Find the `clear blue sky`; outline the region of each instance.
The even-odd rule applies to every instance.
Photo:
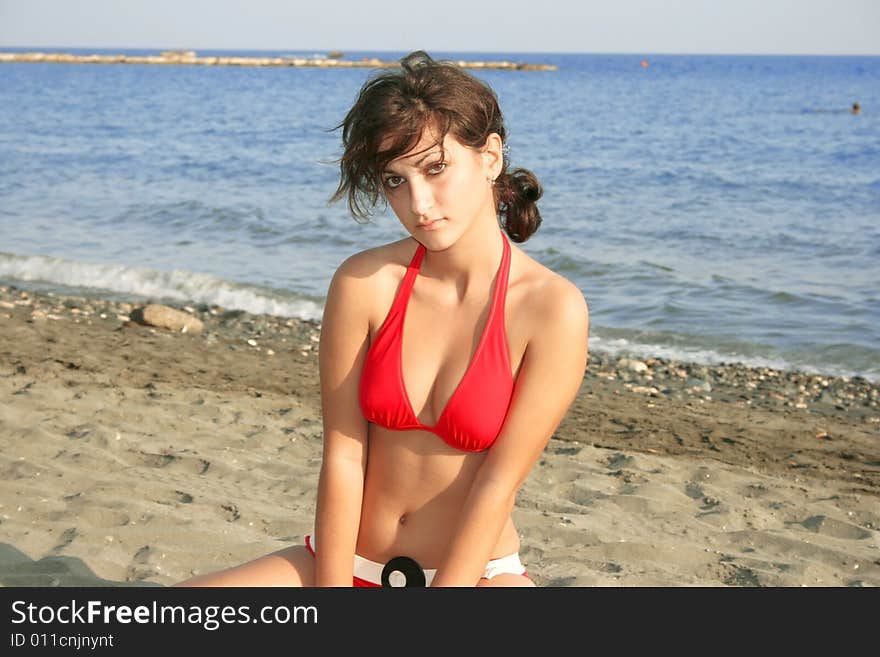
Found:
[[[0,47],[162,48],[321,51],[331,50],[404,51],[421,48],[431,51],[790,54],[880,54],[880,0],[442,0],[429,2],[363,0],[0,0]]]

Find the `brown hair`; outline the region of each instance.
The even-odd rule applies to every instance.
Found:
[[[329,201],[334,202],[346,195],[351,213],[355,218],[367,219],[380,200],[385,201],[382,174],[390,162],[410,151],[418,142],[424,129],[431,124],[438,129],[437,144],[450,132],[460,143],[473,148],[483,147],[489,134],[498,133],[506,147],[506,131],[496,95],[489,86],[450,62],[436,61],[422,51],[415,51],[402,59],[400,69],[375,75],[363,85],[355,102],[338,128],[342,128],[343,154],[339,161],[341,175],[338,188]],[[508,172],[508,159],[505,154],[502,170],[494,185],[495,204],[505,230],[514,242],[524,242],[539,228],[541,219],[536,203],[542,194],[541,185],[532,172],[518,167]]]

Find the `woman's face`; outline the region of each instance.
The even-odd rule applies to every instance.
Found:
[[[404,228],[417,240],[431,250],[447,249],[479,219],[489,219],[498,222],[491,183],[501,171],[501,139],[495,134],[490,135],[484,148],[476,149],[463,145],[451,133],[445,136],[441,147],[432,129],[426,129],[413,149],[390,163],[383,174],[384,194]]]

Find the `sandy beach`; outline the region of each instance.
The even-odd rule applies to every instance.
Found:
[[[4,586],[164,586],[196,574],[231,565],[299,541],[311,528],[321,450],[321,425],[317,365],[318,324],[209,307],[179,307],[203,322],[204,330],[179,332],[133,322],[142,303],[85,299],[0,287],[0,583]],[[521,557],[541,586],[880,586],[880,386],[869,381],[731,365],[713,366],[593,354],[578,397],[519,494],[514,516],[522,538]]]

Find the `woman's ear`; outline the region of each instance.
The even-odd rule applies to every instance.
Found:
[[[487,178],[494,180],[501,174],[503,167],[503,145],[501,137],[496,133],[492,132],[487,137],[484,146],[481,150],[482,156]]]

